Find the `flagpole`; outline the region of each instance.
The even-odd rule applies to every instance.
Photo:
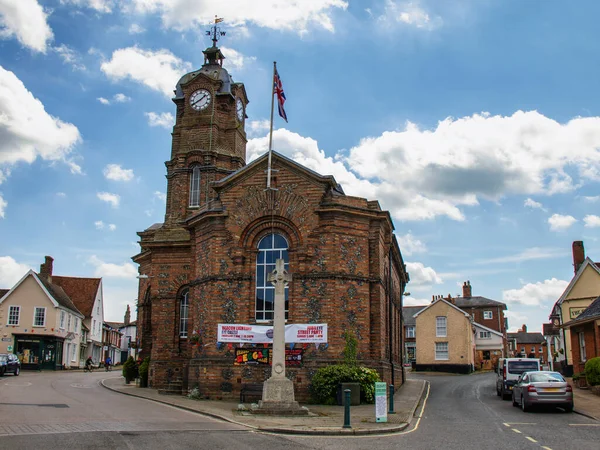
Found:
[[[268,158],[267,181],[267,189],[270,189],[271,185],[271,175],[272,153],[272,146],[273,124],[274,106],[275,86],[274,79],[276,71],[276,62],[274,61],[273,71],[273,75],[271,79],[272,91],[272,97],[270,119],[270,128],[269,141]]]

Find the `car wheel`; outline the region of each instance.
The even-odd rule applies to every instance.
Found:
[[[0,377],[4,376],[5,372],[5,369],[0,369]]]
[[[14,376],[19,376],[20,372],[20,367],[18,367],[15,369]]]
[[[522,396],[521,397],[521,408],[523,412],[527,412],[529,411],[529,407],[527,406],[525,401],[524,400]]]
[[[564,409],[566,413],[569,413],[573,412],[574,406],[574,404],[572,403],[565,406],[564,405]]]
[[[518,404],[516,401],[514,393],[513,392],[512,399],[512,404],[515,408],[516,406],[517,408]]]
[[[497,396],[501,396],[501,393],[499,388],[497,387],[499,386],[496,386],[496,390]]]

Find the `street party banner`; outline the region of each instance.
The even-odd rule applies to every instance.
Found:
[[[234,365],[242,365],[251,364],[262,365],[270,365],[272,360],[272,348],[250,348],[248,349],[235,349],[235,356]],[[285,366],[294,366],[298,367],[302,365],[303,349],[285,349]]]
[[[273,326],[238,324],[218,324],[218,342],[233,343],[273,343]],[[285,326],[285,343],[327,343],[327,324],[291,324]]]

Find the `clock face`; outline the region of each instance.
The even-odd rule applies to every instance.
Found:
[[[211,94],[208,90],[204,89],[199,89],[193,93],[190,97],[190,104],[192,108],[198,111],[201,111],[207,108],[211,101]]]
[[[242,122],[244,118],[244,106],[242,100],[238,98],[236,102],[236,112],[238,121]]]

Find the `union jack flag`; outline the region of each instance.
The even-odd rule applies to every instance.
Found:
[[[284,109],[284,104],[286,100],[286,97],[283,89],[281,80],[279,76],[276,68],[275,67],[274,78],[274,91],[277,96],[278,108],[278,112],[281,118],[288,122],[286,113]]]

